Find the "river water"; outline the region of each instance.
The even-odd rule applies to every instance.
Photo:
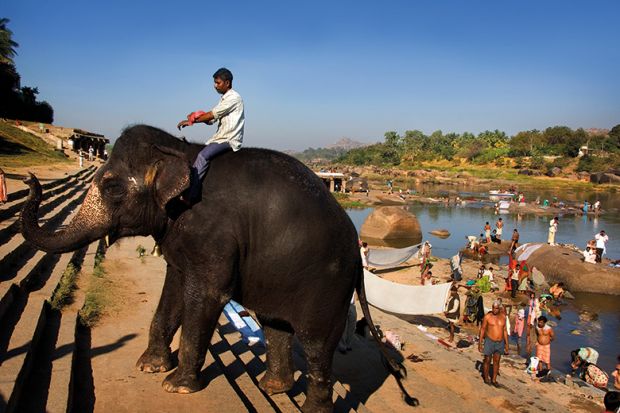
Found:
[[[554,322],[557,338],[552,345],[552,365],[563,371],[569,371],[570,351],[585,346],[594,347],[600,354],[598,365],[609,373],[615,368],[616,358],[620,353],[620,297],[595,294],[575,293],[575,300],[567,300],[566,304],[557,308],[547,317]],[[433,246],[433,255],[448,259],[466,244],[466,235],[479,235],[487,220],[493,227],[497,217],[493,208],[484,208],[488,203],[487,188],[462,188],[435,186],[416,187],[417,192],[430,196],[458,195],[465,199],[476,200],[464,206],[437,204],[428,205],[410,204],[406,208],[418,218],[425,240],[429,240]],[[592,216],[561,216],[555,242],[574,244],[581,248],[603,228],[610,237],[607,247],[607,257],[620,259],[620,193],[589,193],[564,191],[561,198],[568,202],[577,202],[601,200],[603,209],[608,212],[596,218]],[[553,217],[531,214],[500,214],[505,223],[504,238],[509,237],[513,228],[518,228],[521,242],[546,242],[549,220]],[[359,233],[361,225],[374,208],[347,210]],[[452,236],[442,239],[428,234],[432,229],[448,229]],[[542,191],[531,191],[525,195],[531,199],[538,197],[552,199],[554,194]],[[507,257],[501,257],[500,263],[507,264]]]

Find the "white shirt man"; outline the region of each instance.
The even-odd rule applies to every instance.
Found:
[[[238,151],[241,147],[243,139],[244,127],[245,120],[244,113],[244,106],[242,98],[235,90],[231,88],[223,94],[219,102],[211,111],[214,121],[218,121],[218,127],[217,131],[205,144],[216,143],[228,143],[234,152]]]
[[[606,243],[607,243],[609,239],[606,233],[602,229],[602,231],[594,236],[594,237],[596,241],[596,261],[600,263],[602,260],[602,255],[606,253]]]

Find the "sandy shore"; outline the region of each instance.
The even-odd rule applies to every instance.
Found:
[[[507,411],[511,412],[542,411],[574,411],[601,412],[602,392],[590,387],[569,387],[560,382],[544,383],[532,380],[525,372],[525,360],[516,354],[516,345],[511,344],[511,355],[503,357],[499,381],[502,387],[498,389],[483,384],[481,375],[477,368],[482,356],[477,350],[477,344],[463,349],[445,345],[427,336],[429,334],[447,341],[448,333],[445,320],[442,316],[413,316],[407,320],[373,309],[374,322],[381,325],[382,331],[395,331],[406,343],[403,353],[404,358],[414,354],[424,361],[416,363],[406,360],[406,364],[410,370],[410,386],[421,400],[423,411],[457,410],[462,411]],[[398,283],[420,285],[419,266],[414,262],[410,262],[397,269],[375,272],[384,278]],[[507,267],[493,265],[497,283],[501,290],[483,294],[486,306],[499,296],[506,305],[515,305],[525,301],[524,295],[512,300],[508,292],[504,292],[503,278],[507,273]],[[440,258],[434,262],[433,275],[438,282],[448,282],[450,278],[449,260]],[[478,334],[478,326],[461,323],[454,342],[460,339],[473,340]],[[467,280],[475,277],[480,263],[472,260],[463,260],[464,279],[458,284],[464,285]],[[466,291],[462,286],[459,290],[463,310]],[[415,324],[425,326],[425,332],[417,328]]]

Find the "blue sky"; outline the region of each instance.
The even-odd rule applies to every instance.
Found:
[[[192,110],[209,110],[219,98],[212,86],[212,74],[218,67],[227,66],[235,75],[234,86],[244,98],[246,111],[245,145],[285,150],[324,146],[344,137],[366,142],[382,141],[384,132],[411,130],[457,132],[501,129],[512,135],[520,130],[557,126],[610,128],[620,122],[620,1],[606,1],[388,1],[380,2],[346,1],[277,2],[269,1],[188,2],[127,1],[119,2],[4,0],[0,17],[6,17],[19,45],[16,64],[24,86],[38,86],[40,99],[49,101],[55,109],[55,124],[91,130],[115,139],[123,128],[134,123],[148,123],[180,136],[174,126]],[[182,132],[189,140],[204,141],[216,130],[199,124]]]

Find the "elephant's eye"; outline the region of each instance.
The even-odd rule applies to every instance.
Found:
[[[120,181],[116,180],[109,180],[104,183],[103,188],[104,194],[111,197],[115,198],[119,198],[125,196],[125,189],[124,185],[122,185]]]

